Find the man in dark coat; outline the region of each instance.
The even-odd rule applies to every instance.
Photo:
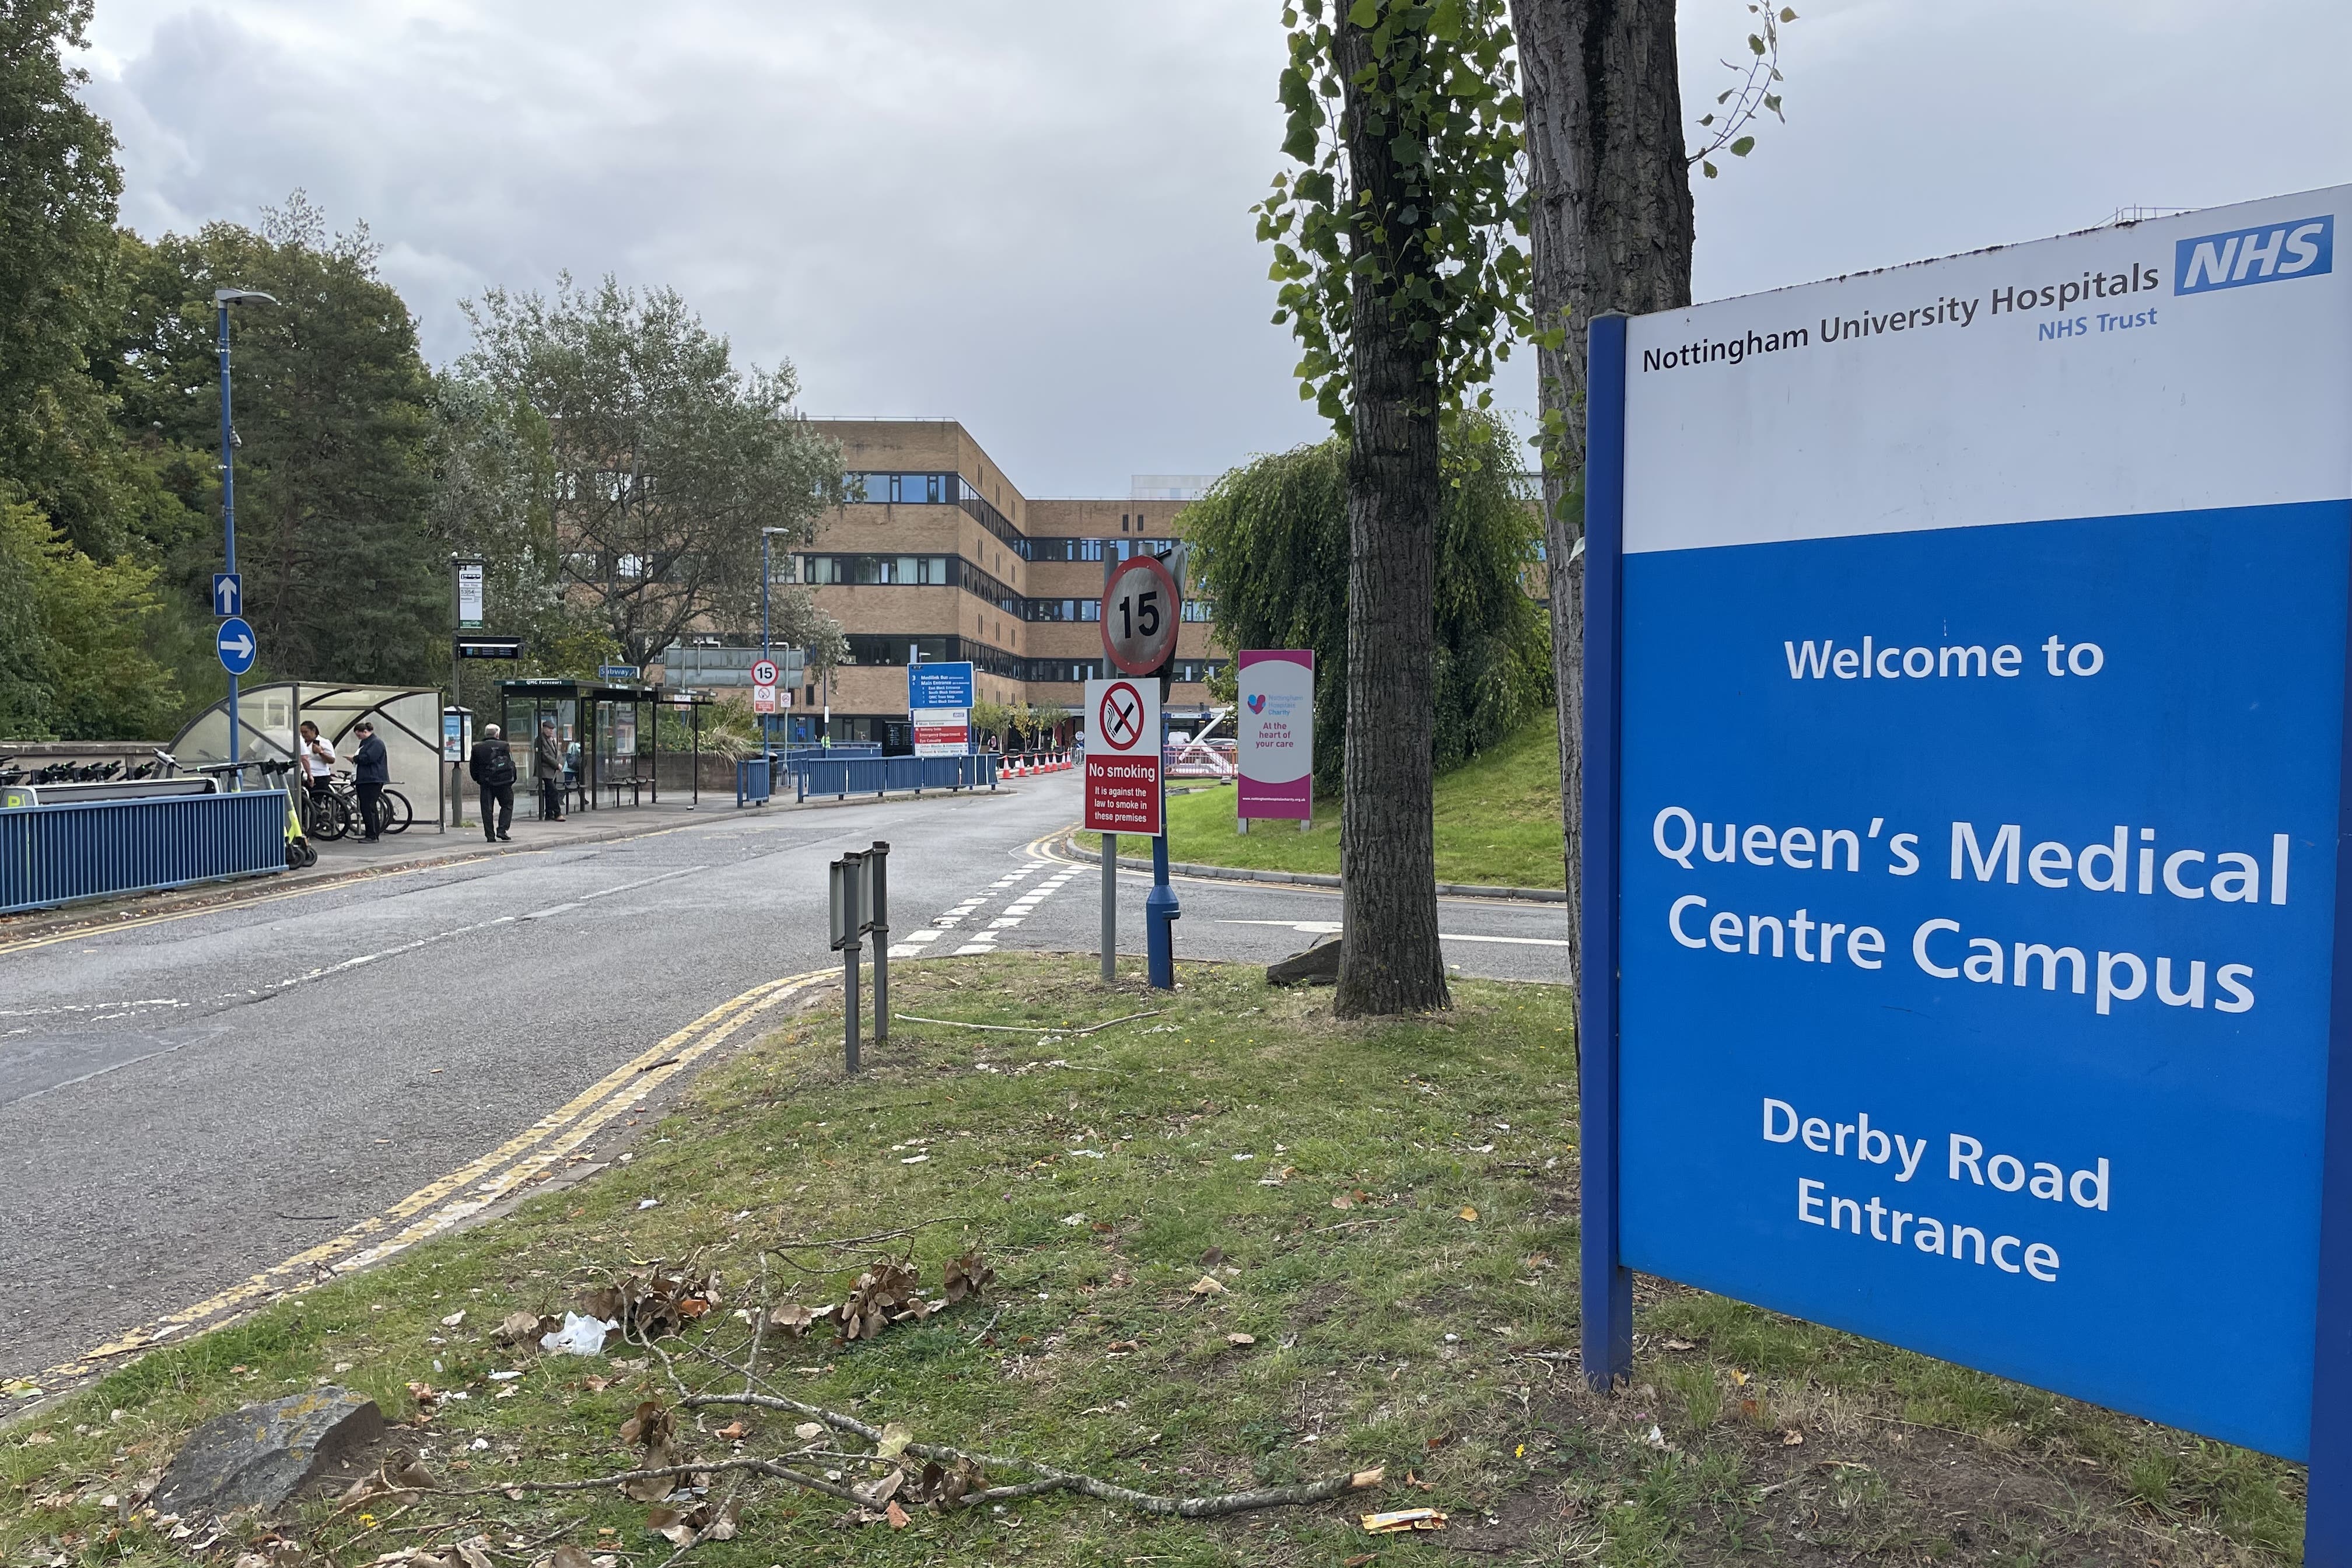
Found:
[[[468,762],[468,774],[478,787],[483,827],[488,841],[509,841],[516,769],[510,751],[497,724],[485,727],[484,738],[476,743]]]
[[[534,748],[534,773],[541,791],[541,815],[542,819],[559,821],[563,820],[563,794],[566,768],[564,753],[552,719],[541,719]]]
[[[354,727],[360,742],[353,754],[354,782],[361,809],[364,841],[376,841],[381,835],[383,816],[382,794],[390,783],[386,746],[375,734],[372,721],[363,718]]]

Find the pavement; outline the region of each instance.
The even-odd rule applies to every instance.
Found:
[[[838,984],[839,958],[826,948],[826,861],[880,838],[891,843],[892,953],[900,963],[1013,949],[1096,951],[1100,868],[1052,848],[1079,812],[1073,773],[984,794],[736,812],[730,800],[518,824],[512,846],[417,827],[368,860],[327,847],[320,868],[249,891],[0,928],[0,1376],[55,1387],[279,1293],[375,1260],[541,1184],[597,1168],[698,1068],[764,1027],[795,997]],[[1179,957],[1270,962],[1339,927],[1332,890],[1180,879]],[[1440,913],[1448,965],[1463,974],[1564,981],[1561,907],[1447,898]],[[1119,873],[1120,952],[1140,957],[1145,874]]]

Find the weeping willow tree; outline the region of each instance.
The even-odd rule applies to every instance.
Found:
[[[1465,413],[1441,444],[1442,497],[1436,532],[1432,768],[1438,772],[1459,764],[1507,737],[1551,702],[1549,645],[1544,610],[1525,585],[1538,564],[1542,521],[1516,469],[1517,446],[1508,426],[1484,414]],[[1348,445],[1338,437],[1236,468],[1182,514],[1201,592],[1215,602],[1218,639],[1228,648],[1302,647],[1316,653],[1316,788],[1327,799],[1341,795],[1347,720],[1349,580]]]

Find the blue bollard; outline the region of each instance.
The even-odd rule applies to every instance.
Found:
[[[1164,835],[1153,839],[1154,884],[1146,900],[1148,983],[1154,989],[1173,990],[1172,923],[1181,917],[1181,905],[1171,885],[1167,842]]]

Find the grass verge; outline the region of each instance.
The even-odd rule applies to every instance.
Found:
[[[900,1023],[855,1081],[838,1071],[838,1015],[813,1008],[706,1075],[623,1167],[137,1363],[0,1436],[0,1562],[174,1562],[191,1546],[130,1505],[194,1423],[245,1403],[331,1381],[372,1395],[445,1485],[473,1488],[615,1473],[634,1458],[617,1430],[640,1401],[675,1395],[664,1356],[632,1345],[593,1359],[499,1348],[487,1334],[509,1311],[561,1311],[582,1291],[658,1258],[725,1277],[708,1345],[737,1354],[750,1332],[728,1314],[760,1295],[824,1305],[880,1249],[905,1249],[936,1289],[943,1262],[977,1240],[1002,1275],[992,1297],[845,1345],[825,1333],[765,1347],[780,1391],[938,1442],[1029,1457],[1176,1496],[1385,1466],[1382,1492],[1203,1524],[1151,1520],[1070,1497],[845,1529],[843,1503],[765,1480],[747,1484],[741,1534],[698,1548],[698,1563],[1289,1564],[1598,1562],[1612,1564],[1895,1562],[2248,1564],[2294,1560],[2304,1479],[2298,1468],[1680,1288],[1643,1286],[1635,1386],[1602,1399],[1576,1379],[1574,1120],[1570,995],[1559,988],[1457,982],[1446,1018],[1356,1026],[1329,1017],[1329,992],[1270,991],[1254,970],[1185,964],[1172,998],[1094,980],[1093,959],[1011,955],[902,965],[892,990],[900,1011],[1006,1029]],[[331,1501],[304,1504],[296,1532],[311,1551],[346,1565],[479,1537],[499,1568],[541,1562],[561,1543],[646,1568],[669,1559],[640,1504],[606,1491],[440,1497],[335,1514]],[[680,1413],[682,1449],[703,1459],[792,1449],[793,1416]],[[1367,1537],[1360,1511],[1423,1504],[1453,1516],[1442,1535]],[[740,1385],[696,1356],[701,1329],[664,1347],[686,1380]],[[818,1244],[914,1228],[866,1247]],[[1082,1037],[1046,1029],[1130,1018]]]
[[[1547,712],[1495,749],[1435,781],[1434,838],[1437,880],[1477,885],[1559,888],[1565,884],[1555,714]],[[1301,832],[1291,823],[1261,822],[1245,836],[1235,831],[1235,793],[1231,787],[1213,787],[1172,796],[1167,805],[1171,858],[1179,861],[1279,871],[1339,874],[1339,801],[1318,800],[1311,831]],[[1074,837],[1082,849],[1098,852],[1096,836],[1081,832]]]

